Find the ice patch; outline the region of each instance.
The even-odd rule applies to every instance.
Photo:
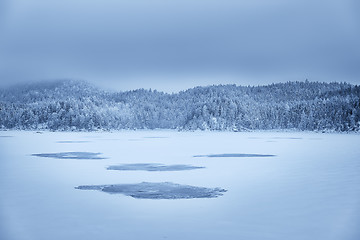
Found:
[[[32,156],[43,157],[51,158],[66,159],[87,159],[96,160],[104,159],[106,158],[102,157],[97,156],[101,154],[102,153],[83,152],[61,152],[59,153],[46,153],[36,154],[32,154]]]
[[[111,170],[132,171],[138,170],[147,171],[178,171],[189,170],[205,168],[203,167],[188,165],[179,164],[175,165],[166,165],[155,163],[139,163],[137,164],[126,164],[109,166],[106,170]]]
[[[15,136],[0,136],[0,138],[10,138]]]
[[[218,154],[202,155],[195,155],[192,157],[273,157],[277,155],[272,155],[256,154],[239,154],[233,153],[231,154]]]
[[[105,192],[111,194],[121,194],[135,198],[142,199],[182,199],[205,198],[215,198],[224,194],[227,190],[219,188],[211,188],[199,187],[187,185],[182,185],[169,182],[154,183],[146,182],[135,184],[125,184],[103,185],[88,185],[75,187],[75,189],[86,190],[97,190]]]
[[[57,141],[57,143],[87,143],[91,141],[89,141]]]

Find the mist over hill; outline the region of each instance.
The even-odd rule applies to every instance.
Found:
[[[84,81],[66,80],[60,80],[51,82],[43,82],[20,85],[0,90],[0,129],[72,131],[113,130],[122,129],[147,129],[210,130],[236,131],[282,129],[320,131],[360,131],[360,86],[343,83],[297,82],[290,82],[259,86],[218,85],[214,86],[198,87],[172,94],[150,90],[141,89],[123,92],[113,92],[101,90]]]

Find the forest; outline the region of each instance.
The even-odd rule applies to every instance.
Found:
[[[305,81],[280,83],[262,86],[212,85],[214,86],[197,87],[176,93],[166,93],[154,90],[139,89],[131,91],[116,92],[106,91],[96,87],[85,81],[69,80],[56,80],[58,81],[31,83],[19,85],[0,90],[0,130],[41,130],[64,131],[81,131],[134,129],[164,129],[191,130],[243,131],[262,130],[331,131],[337,132],[360,131],[360,86],[340,82],[326,83]]]

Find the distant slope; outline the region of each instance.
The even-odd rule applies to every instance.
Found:
[[[114,93],[101,90],[83,81],[61,80],[52,82],[43,82],[31,84],[21,85],[7,89],[0,90],[0,129],[45,129],[61,131],[77,130],[144,129],[164,128],[169,129],[192,130],[223,130],[230,131],[282,129],[329,131],[360,131],[360,87],[345,83],[293,82],[274,84],[263,86],[248,86],[224,85],[201,87],[197,87],[173,94],[141,89],[131,91]]]

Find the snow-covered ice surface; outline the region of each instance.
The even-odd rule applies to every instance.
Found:
[[[238,133],[224,132],[131,131],[80,133],[47,132],[43,133],[8,131],[0,133],[0,239],[8,240],[89,239],[191,239],[301,240],[328,240],[360,240],[360,134],[339,134],[263,132]],[[173,199],[140,199],[120,194],[108,194],[102,191],[84,191],[75,188],[81,186],[137,185],[137,194],[149,186],[158,187],[155,183],[163,183],[160,188],[152,189],[161,192],[163,187],[188,186],[210,189],[226,189],[222,196],[211,198]],[[108,171],[109,165],[139,164],[188,165],[206,167],[189,171]],[[79,159],[79,153],[102,153],[94,156],[105,159]],[[254,156],[230,156],[225,154],[246,154],[275,155],[270,157]],[[42,158],[31,154],[56,154]],[[66,157],[58,159],[56,153]]]

